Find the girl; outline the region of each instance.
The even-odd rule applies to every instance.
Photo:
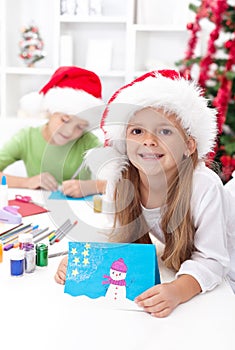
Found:
[[[230,255],[230,269],[228,275],[228,279],[232,288],[234,293],[235,293],[235,170],[232,174],[232,179],[226,183],[224,187],[226,196],[227,206],[226,210],[227,224],[228,244],[228,248]]]
[[[205,166],[204,160],[213,147],[216,135],[216,112],[207,106],[207,101],[202,97],[201,92],[194,83],[183,78],[176,71],[165,70],[148,73],[117,91],[110,100],[104,113],[101,124],[106,136],[106,148],[90,151],[86,160],[93,172],[99,177],[108,178],[106,195],[113,199],[115,204],[114,227],[110,240],[121,242],[131,242],[150,243],[149,232],[166,245],[161,258],[167,267],[176,271],[176,280],[154,286],[137,297],[135,302],[153,316],[164,317],[170,314],[176,306],[187,301],[196,295],[211,290],[221,283],[226,271],[229,261],[226,245],[226,237],[222,182],[214,172]],[[55,277],[57,282],[64,283],[66,268],[66,259],[62,260]]]
[[[60,67],[52,76],[48,83],[41,89],[40,93],[34,92],[24,96],[21,100],[21,108],[26,112],[32,111],[47,114],[49,121],[44,125],[39,127],[22,129],[0,150],[0,171],[2,171],[9,165],[18,160],[23,160],[25,164],[28,177],[11,176],[7,176],[7,180],[9,187],[21,187],[33,189],[41,188],[52,191],[57,190],[58,184],[62,184],[62,189],[65,194],[70,196],[79,197],[94,193],[102,193],[104,189],[105,183],[101,181],[96,181],[90,180],[90,175],[89,171],[83,169],[80,173],[77,180],[71,180],[71,179],[83,160],[84,153],[89,149],[100,145],[98,138],[93,134],[87,131],[92,127],[96,127],[100,116],[102,103],[101,96],[101,85],[100,80],[96,74],[90,71],[77,67]]]

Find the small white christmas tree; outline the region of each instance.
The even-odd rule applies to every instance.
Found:
[[[24,63],[29,67],[33,67],[34,63],[44,58],[45,56],[45,52],[43,51],[44,43],[41,37],[37,26],[33,25],[30,25],[26,27],[23,27],[21,31],[22,33],[22,39],[19,43],[20,51],[19,57],[23,59]]]

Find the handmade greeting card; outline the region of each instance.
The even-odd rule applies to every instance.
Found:
[[[84,197],[72,197],[64,195],[61,191],[57,190],[59,191],[54,191],[49,195],[48,199],[57,200],[64,200],[81,201],[92,201],[93,199],[93,195],[91,195]]]
[[[68,265],[64,292],[74,296],[86,296],[93,299],[103,298],[103,301],[125,304],[126,301],[133,301],[135,297],[156,284],[160,284],[160,278],[156,254],[156,247],[151,244],[118,243],[78,242],[69,242]]]

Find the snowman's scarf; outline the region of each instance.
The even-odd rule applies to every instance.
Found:
[[[113,280],[110,276],[106,275],[103,276],[103,277],[108,279],[108,281],[104,281],[101,283],[106,284],[110,284],[122,286],[126,286],[126,283],[125,279],[121,280]]]

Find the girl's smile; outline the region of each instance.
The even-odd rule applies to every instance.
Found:
[[[164,156],[161,152],[161,154],[157,153],[139,153],[139,156],[143,158],[145,160],[155,160],[159,159]]]

